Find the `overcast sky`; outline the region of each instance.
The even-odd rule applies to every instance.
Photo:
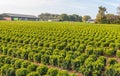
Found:
[[[116,14],[117,10],[116,8],[120,5],[120,0],[0,0],[0,13],[12,13],[25,14],[29,14],[36,15],[36,16],[41,13],[45,13],[47,12],[57,14],[65,13],[70,14],[78,14],[82,16],[85,15],[89,15],[93,17],[91,18],[95,18],[95,17],[98,11],[98,7],[101,6],[105,6],[107,9],[108,13],[112,13]]]

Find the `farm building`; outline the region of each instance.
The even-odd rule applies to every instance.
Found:
[[[96,21],[94,19],[90,19],[86,22],[90,23],[94,23]]]
[[[18,14],[6,13],[4,13],[0,15],[2,18],[2,20],[15,21],[38,21],[39,20],[38,17],[34,16],[35,15],[30,15]]]

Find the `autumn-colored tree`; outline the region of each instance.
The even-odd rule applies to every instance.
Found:
[[[88,15],[86,15],[82,17],[82,21],[85,22],[89,20],[90,19],[92,18]]]
[[[99,9],[98,13],[96,17],[95,23],[106,23],[106,17],[105,16],[106,8],[102,6],[100,6]]]

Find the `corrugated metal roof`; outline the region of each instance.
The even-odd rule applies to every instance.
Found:
[[[36,16],[32,15],[30,15],[18,14],[7,13],[3,13],[2,15],[6,15],[12,17],[21,17],[34,18],[38,18]]]

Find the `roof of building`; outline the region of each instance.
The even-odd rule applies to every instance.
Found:
[[[21,17],[34,18],[38,18],[36,16],[32,15],[19,14],[8,13],[4,13],[1,15],[5,16],[3,15],[7,16],[14,17]]]

